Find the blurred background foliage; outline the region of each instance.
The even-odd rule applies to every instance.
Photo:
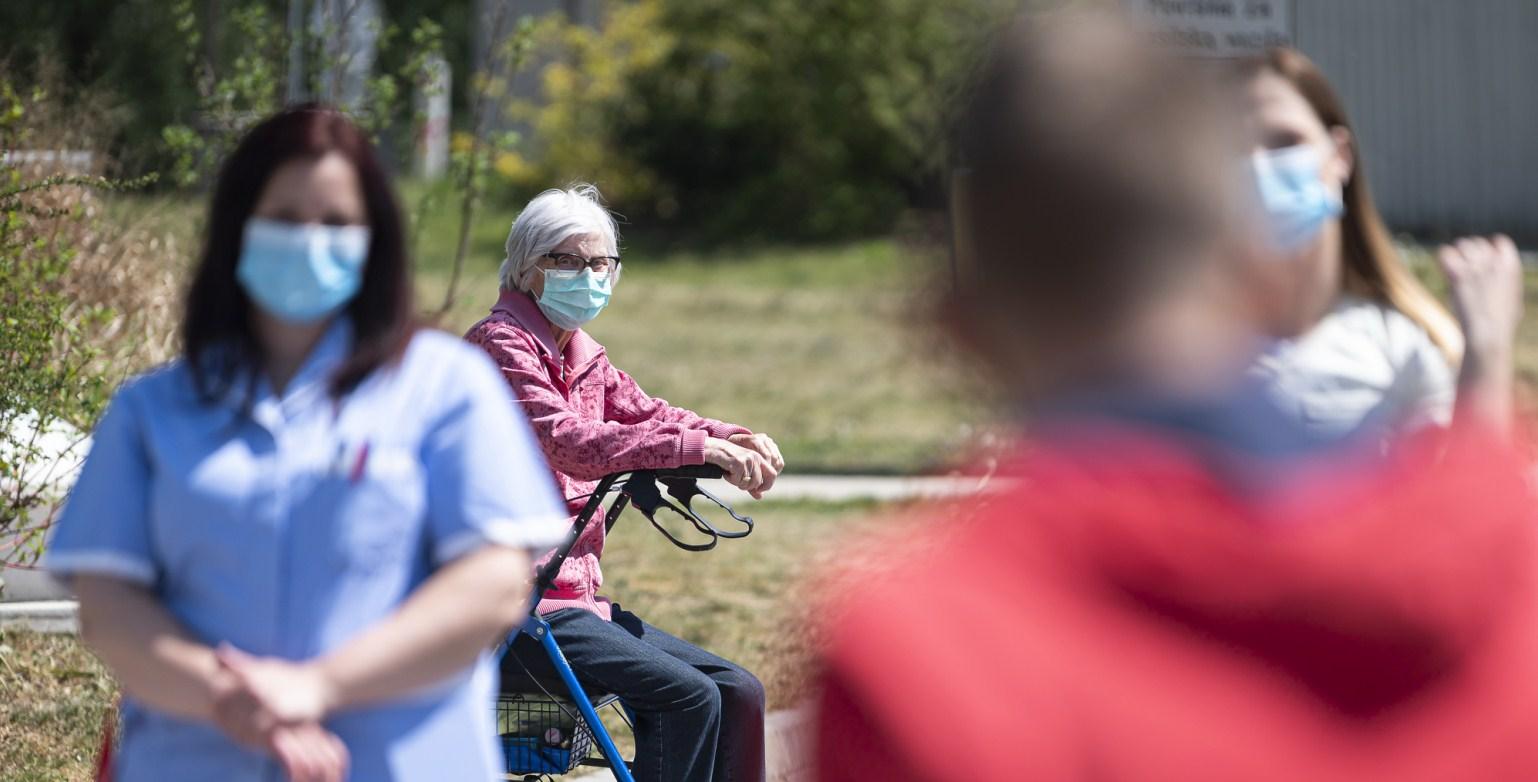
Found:
[[[516,149],[500,150],[493,162],[492,197],[517,200],[554,182],[596,180],[620,211],[669,241],[817,240],[879,234],[890,229],[907,208],[935,206],[942,194],[939,158],[943,102],[992,23],[1017,4],[1000,0],[765,0],[747,4],[723,0],[615,0],[598,4],[597,25],[574,24],[560,12],[542,19],[534,37],[540,94],[506,102],[494,126],[527,131]],[[189,181],[196,139],[236,127],[230,116],[268,113],[283,95],[286,0],[70,0],[66,2],[0,4],[0,52],[20,84],[51,60],[72,83],[109,97],[114,129],[110,152],[125,172],[165,171],[168,183]],[[454,120],[463,147],[474,120],[474,32],[492,4],[473,0],[380,0],[383,21],[369,100],[361,107],[404,169],[410,138],[409,73],[427,46],[441,52],[452,68]],[[223,145],[209,145],[215,159]]]
[[[528,111],[535,132],[537,165],[519,167],[514,181],[524,187],[584,175],[607,185],[615,202],[639,223],[709,242],[740,239],[813,240],[875,234],[889,230],[906,207],[937,207],[942,191],[943,110],[963,69],[983,43],[983,35],[1015,4],[982,0],[878,0],[856,4],[839,0],[769,0],[747,4],[708,0],[642,0],[613,6],[601,29],[568,28],[566,36],[550,38],[565,55],[544,71],[544,106]]]
[[[69,484],[71,471],[59,454],[78,460],[81,438],[129,367],[141,367],[169,357],[176,285],[175,240],[157,230],[108,216],[108,204],[153,182],[153,174],[129,180],[104,176],[100,159],[79,153],[94,143],[80,116],[91,116],[104,127],[113,115],[96,96],[78,91],[68,97],[57,70],[37,71],[27,85],[19,84],[0,69],[0,220],[0,531],[0,562],[31,559],[40,551],[44,532]],[[70,170],[62,173],[55,161],[61,150],[72,150]]]
[[[947,282],[943,231],[933,230],[943,196],[944,107],[989,28],[1014,5],[1000,0],[492,0],[71,0],[0,4],[0,364],[0,537],[10,542],[0,561],[34,557],[105,399],[122,379],[176,355],[182,290],[199,250],[208,187],[225,155],[249,127],[299,94],[342,104],[374,137],[401,185],[424,319],[461,333],[495,300],[502,241],[521,204],[538,190],[579,180],[597,182],[621,216],[627,267],[623,291],[592,331],[648,389],[675,402],[776,435],[797,472],[909,473],[948,469],[986,432],[987,403],[978,402],[977,383],[939,343],[924,293]],[[422,180],[411,156],[427,120],[416,92],[428,62],[440,58],[450,66],[450,153],[439,178]],[[349,42],[372,40],[364,55]]]

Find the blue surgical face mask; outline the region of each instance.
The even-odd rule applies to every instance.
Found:
[[[587,268],[579,272],[542,269],[544,276],[544,288],[537,301],[538,306],[555,327],[568,331],[575,330],[596,317],[607,305],[612,294],[613,272],[598,274]]]
[[[370,243],[370,232],[367,227],[299,224],[252,217],[246,222],[241,253],[236,269],[237,279],[249,296],[267,312],[280,319],[298,323],[314,322],[335,313],[353,298],[359,290]]]
[[[1316,238],[1327,222],[1340,216],[1344,212],[1340,188],[1325,183],[1321,177],[1325,157],[1316,145],[1304,144],[1285,148],[1255,153],[1252,157],[1252,166],[1271,239],[1277,249],[1288,252],[1297,251]]]

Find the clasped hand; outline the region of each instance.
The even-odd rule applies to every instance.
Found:
[[[706,443],[705,462],[722,468],[729,483],[747,492],[756,499],[761,498],[773,485],[785,463],[776,444],[768,435],[739,433],[725,439],[709,438]]]
[[[349,758],[345,745],[320,723],[331,709],[332,695],[328,681],[314,665],[250,656],[226,644],[215,650],[220,669],[214,684],[213,716],[216,725],[238,743],[272,754],[293,782],[339,782],[346,778]]]

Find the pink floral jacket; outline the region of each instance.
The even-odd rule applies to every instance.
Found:
[[[601,476],[630,469],[654,469],[703,464],[707,437],[724,438],[750,430],[700,416],[647,395],[632,378],[609,363],[604,348],[584,331],[576,330],[562,353],[555,345],[552,327],[529,296],[515,291],[503,291],[491,313],[467,332],[466,339],[487,351],[504,374],[539,439],[571,513],[576,515]],[[603,581],[599,562],[606,537],[601,518],[587,527],[538,607],[540,614],[571,606],[591,611],[606,619],[610,618],[609,601],[596,595]]]

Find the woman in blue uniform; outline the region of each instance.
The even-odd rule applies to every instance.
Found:
[[[449,336],[412,328],[410,287],[399,211],[386,177],[364,135],[340,113],[307,105],[282,112],[255,127],[227,159],[216,188],[202,257],[187,300],[181,358],[122,387],[105,414],[46,559],[50,570],[67,579],[79,597],[83,638],[114,671],[126,694],[116,780],[331,780],[347,776],[370,780],[488,780],[500,775],[490,711],[495,681],[487,647],[527,610],[529,551],[554,544],[567,522],[536,443],[486,356]]]

